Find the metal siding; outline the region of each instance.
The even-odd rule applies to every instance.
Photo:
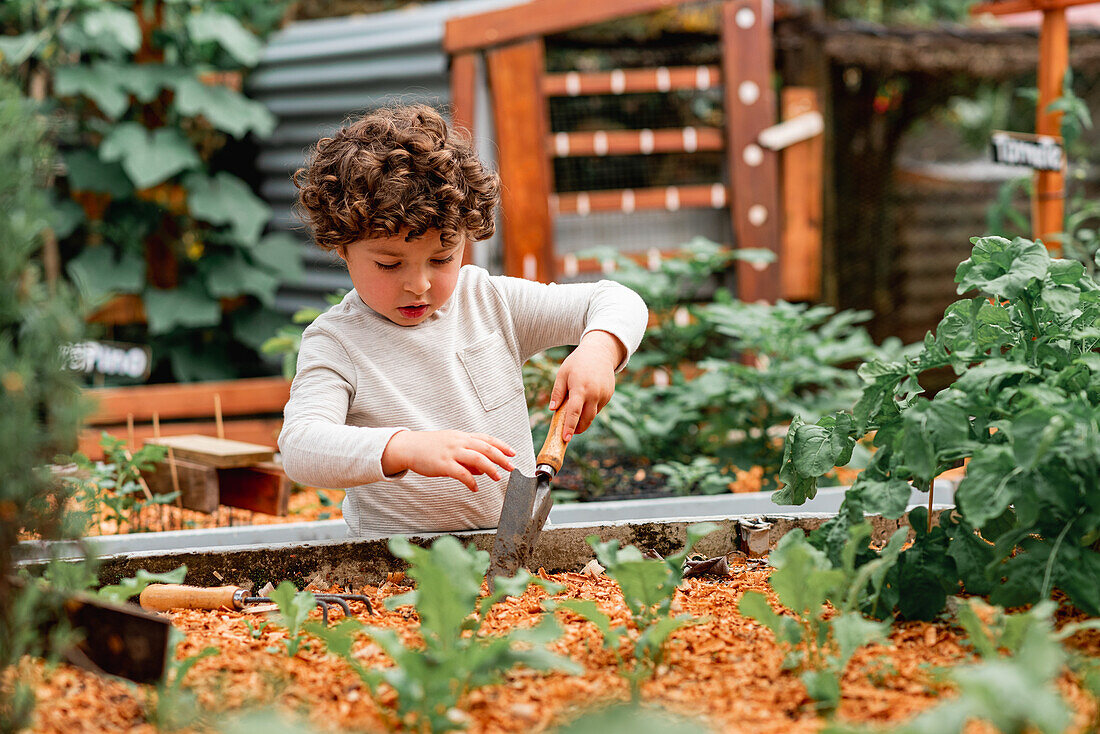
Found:
[[[297,193],[290,176],[305,163],[308,150],[319,138],[338,129],[344,121],[375,107],[396,103],[424,103],[440,108],[450,103],[448,64],[441,45],[447,19],[516,4],[521,0],[458,0],[382,13],[293,23],[273,36],[267,44],[261,62],[248,78],[247,90],[250,97],[264,104],[278,119],[272,136],[261,142],[257,164],[261,177],[260,193],[273,209],[272,229],[288,231],[302,241],[305,275],[301,282],[280,289],[275,307],[288,314],[304,306],[326,306],[323,295],[352,285],[338,258],[313,247],[308,230],[292,211]],[[479,83],[477,147],[484,161],[496,166],[483,73]],[[474,245],[474,261],[489,268],[499,262],[499,243],[496,237]]]

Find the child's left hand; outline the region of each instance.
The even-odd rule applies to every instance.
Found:
[[[562,439],[568,442],[575,433],[583,433],[591,424],[597,413],[610,401],[615,389],[615,370],[626,356],[626,349],[616,337],[605,331],[592,331],[584,336],[577,347],[563,362],[557,374],[549,405],[551,410],[566,410],[566,415],[563,425]]]

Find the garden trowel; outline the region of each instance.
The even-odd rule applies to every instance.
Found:
[[[522,567],[526,566],[553,504],[550,493],[550,483],[562,465],[567,446],[561,437],[565,414],[560,408],[553,415],[546,439],[537,457],[535,477],[527,477],[518,469],[512,470],[492,549],[488,578],[490,592],[493,588],[496,576],[511,577]]]

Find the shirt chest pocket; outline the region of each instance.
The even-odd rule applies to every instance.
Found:
[[[485,411],[491,411],[523,394],[522,380],[517,378],[516,369],[516,362],[500,332],[495,332],[479,340],[472,345],[458,352],[458,357],[464,368]]]

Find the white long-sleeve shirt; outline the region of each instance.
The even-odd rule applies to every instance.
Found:
[[[290,478],[306,485],[348,489],[342,510],[352,536],[373,538],[395,533],[446,532],[496,527],[509,477],[503,470],[500,482],[478,475],[476,494],[452,478],[430,478],[409,472],[387,478],[380,459],[389,440],[400,430],[426,431],[447,429],[491,434],[517,451],[511,462],[528,476],[534,476],[535,458],[520,366],[532,355],[554,346],[576,344],[588,331],[601,330],[615,335],[632,355],[642,338],[648,317],[644,301],[628,288],[606,280],[591,284],[546,284],[489,274],[477,266],[464,266],[449,300],[420,324],[401,327],[366,306],[354,290],[305,330],[279,443],[284,469]]]

